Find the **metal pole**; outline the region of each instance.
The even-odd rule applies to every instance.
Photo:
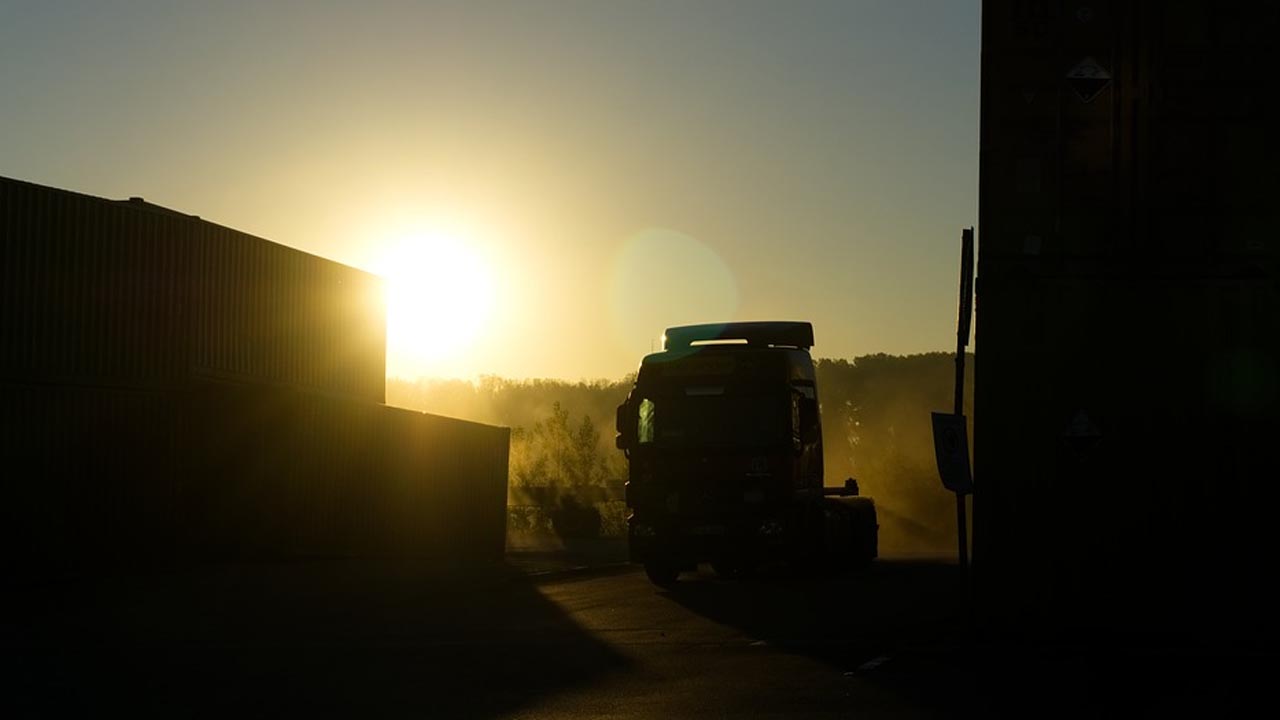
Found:
[[[963,417],[964,412],[965,356],[970,334],[970,326],[972,314],[974,244],[973,227],[962,230],[962,247],[959,312],[957,331],[957,348],[955,360],[956,373],[954,403],[954,414]],[[959,564],[961,568],[966,574],[969,563],[966,502],[964,493],[956,492]]]

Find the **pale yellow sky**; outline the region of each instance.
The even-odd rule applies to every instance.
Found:
[[[834,357],[947,349],[953,341],[959,232],[976,220],[978,2],[644,2],[565,2],[365,4],[349,7],[319,3],[4,3],[0,11],[0,174],[107,197],[145,196],[149,200],[352,265],[380,271],[406,236],[441,247],[447,271],[429,265],[419,275],[434,287],[485,274],[491,292],[481,297],[414,292],[423,329],[449,328],[450,346],[408,356],[392,347],[392,373],[408,375],[615,378],[631,370],[667,325],[730,319],[805,319],[815,323],[818,356]],[[483,328],[464,334],[455,322],[483,315]]]

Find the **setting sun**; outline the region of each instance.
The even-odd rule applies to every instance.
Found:
[[[494,288],[491,269],[477,248],[462,233],[432,229],[408,232],[391,241],[375,270],[386,282],[388,374],[410,376],[460,362],[488,326],[494,303]]]

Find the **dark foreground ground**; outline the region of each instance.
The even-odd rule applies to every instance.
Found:
[[[707,573],[687,577],[676,591],[657,591],[631,567],[607,563],[593,568],[524,555],[501,567],[447,573],[410,564],[373,566],[352,561],[224,566],[174,572],[125,573],[12,587],[0,631],[6,659],[0,717],[100,716],[116,709],[133,715],[271,717],[285,716],[590,718],[595,717],[872,717],[1143,714],[1207,710],[1216,715],[1242,713],[1275,666],[1273,653],[1227,653],[1176,641],[1133,645],[1119,637],[974,642],[955,609],[956,567],[940,561],[882,560],[871,570],[849,577],[815,578],[777,572],[744,582],[724,582]]]

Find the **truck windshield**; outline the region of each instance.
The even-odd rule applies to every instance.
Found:
[[[789,441],[791,408],[785,397],[777,394],[751,394],[745,395],[679,396],[666,395],[642,402],[640,408],[640,443],[652,442],[662,446],[674,447],[778,445]]]

